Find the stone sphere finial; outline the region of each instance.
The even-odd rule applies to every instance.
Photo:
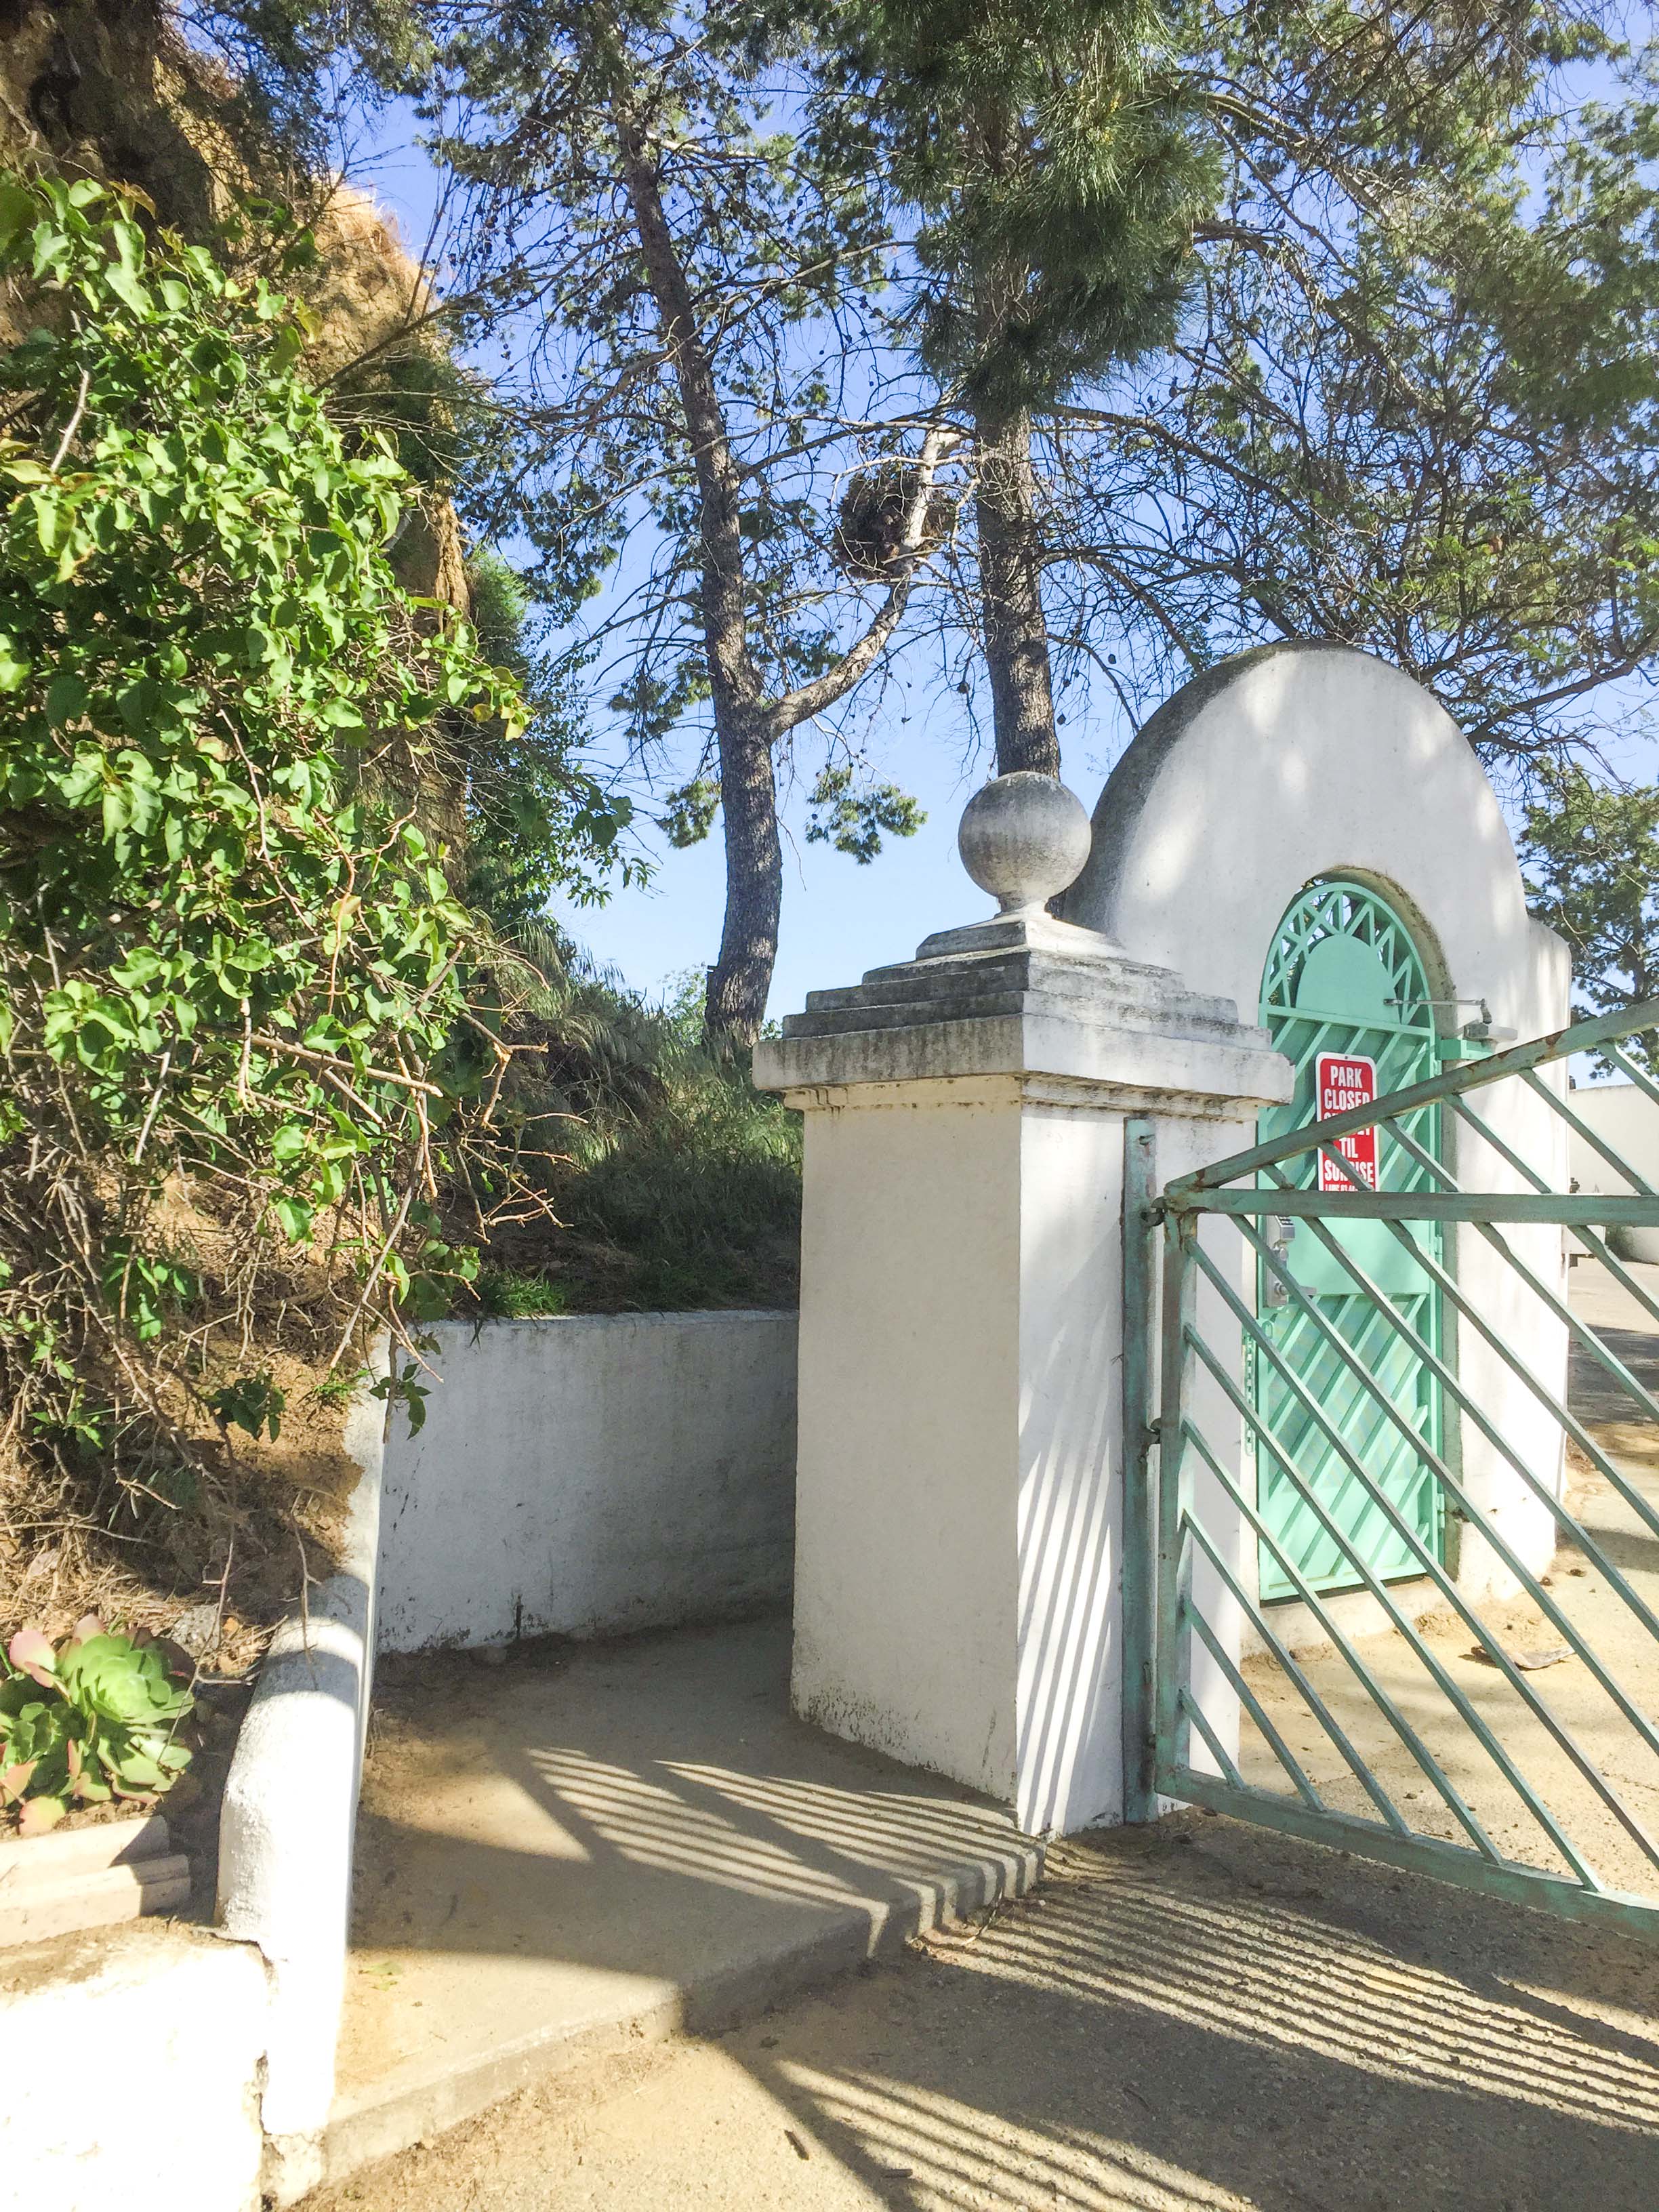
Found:
[[[959,823],[958,850],[967,872],[978,886],[998,899],[1003,915],[1034,914],[1078,878],[1089,856],[1092,839],[1090,817],[1079,799],[1054,778],[1036,771],[1018,771],[992,780],[972,797]]]

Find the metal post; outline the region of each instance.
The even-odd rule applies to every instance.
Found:
[[[1152,1781],[1154,1733],[1154,1591],[1157,1519],[1152,1458],[1152,1374],[1155,1328],[1151,1242],[1156,1165],[1154,1123],[1135,1116],[1126,1121],[1122,1223],[1122,1453],[1123,1477],[1121,1540],[1123,1818],[1127,1823],[1154,1819],[1158,1803]]]
[[[1157,1603],[1154,1632],[1154,1726],[1153,1787],[1162,1770],[1186,1765],[1177,1735],[1182,1712],[1180,1692],[1183,1663],[1180,1635],[1183,1531],[1185,1435],[1185,1371],[1194,1307],[1196,1223],[1190,1215],[1166,1218],[1163,1243],[1162,1316],[1156,1506]]]

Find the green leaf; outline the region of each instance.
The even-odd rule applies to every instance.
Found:
[[[67,672],[56,676],[47,686],[46,696],[46,715],[52,726],[60,729],[84,715],[88,702],[87,686],[77,676]]]

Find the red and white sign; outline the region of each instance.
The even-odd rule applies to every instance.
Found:
[[[1373,1103],[1377,1094],[1375,1061],[1364,1054],[1321,1054],[1316,1060],[1316,1118],[1322,1121]],[[1374,1190],[1377,1186],[1377,1133],[1374,1126],[1354,1130],[1334,1139],[1334,1146],[1360,1183]],[[1322,1151],[1319,1160],[1319,1188],[1322,1193],[1352,1192],[1355,1186],[1335,1160]]]

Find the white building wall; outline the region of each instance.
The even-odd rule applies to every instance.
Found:
[[[1092,855],[1060,906],[1067,919],[1105,933],[1134,958],[1176,968],[1192,988],[1233,998],[1248,1019],[1258,1003],[1263,969],[1281,915],[1311,878],[1344,873],[1373,884],[1413,928],[1427,962],[1442,1030],[1452,1036],[1486,1006],[1495,1025],[1526,1040],[1560,1028],[1568,1018],[1569,955],[1560,939],[1529,918],[1510,835],[1487,778],[1461,733],[1433,697],[1396,669],[1346,647],[1312,645],[1261,648],[1189,684],[1152,717],[1114,772],[1095,811]],[[1476,1230],[1464,1228],[1454,1241],[1458,1285],[1528,1372],[1558,1397],[1565,1389],[1566,1332]],[[1506,1440],[1549,1488],[1563,1480],[1563,1434],[1537,1396],[1468,1322],[1457,1331],[1462,1379]],[[1471,1420],[1456,1425],[1467,1486],[1483,1517],[1495,1517],[1532,1568],[1547,1565],[1554,1546],[1551,1516]],[[1492,1128],[1559,1189],[1566,1188],[1566,1126],[1521,1084],[1510,1081],[1474,1102]],[[1467,1189],[1528,1188],[1517,1172],[1447,1115],[1449,1163]],[[1561,1231],[1535,1227],[1504,1232],[1514,1250],[1553,1289],[1565,1281]],[[1457,1571],[1476,1589],[1506,1580],[1486,1548],[1470,1534]]]
[[[1575,1087],[1567,1098],[1573,1113],[1628,1164],[1650,1187],[1659,1190],[1659,1104],[1638,1086],[1626,1080]],[[1599,1194],[1632,1195],[1632,1185],[1577,1131],[1570,1134],[1570,1172],[1579,1190]]]

